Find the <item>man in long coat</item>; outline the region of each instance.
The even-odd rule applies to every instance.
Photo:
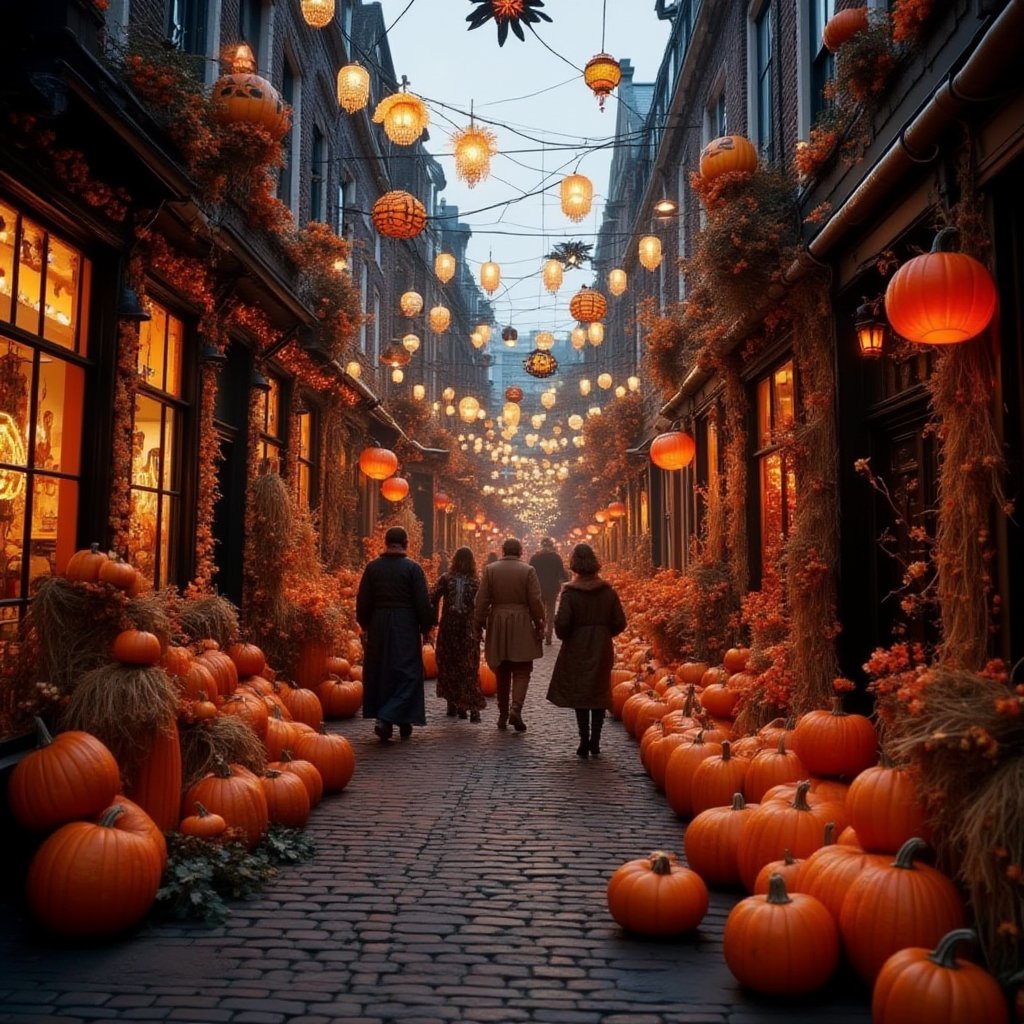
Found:
[[[421,644],[429,637],[435,618],[422,568],[406,555],[408,540],[406,530],[393,526],[385,535],[386,551],[366,566],[359,585],[356,602],[356,619],[364,634],[363,718],[376,718],[374,730],[382,740],[389,740],[396,722],[403,740],[411,735],[413,725],[425,725],[424,677]]]
[[[486,628],[485,660],[497,677],[498,729],[505,729],[510,722],[521,733],[527,728],[522,718],[522,710],[528,690],[533,660],[543,656],[541,641],[544,632],[545,615],[539,580],[533,567],[522,561],[522,545],[518,539],[510,538],[502,544],[502,558],[484,567],[475,605],[474,619],[478,628]]]

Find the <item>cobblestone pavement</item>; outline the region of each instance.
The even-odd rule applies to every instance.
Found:
[[[547,1024],[750,1024],[796,1022],[859,1024],[869,1021],[868,994],[845,975],[812,1001],[768,1002],[740,991],[721,959],[721,932],[735,894],[713,893],[709,912],[697,935],[666,943],[625,936],[606,912],[606,879],[619,864],[657,848],[681,850],[681,825],[644,775],[635,744],[615,721],[606,725],[602,759],[582,763],[575,755],[575,717],[543,700],[556,645],[538,664],[526,709],[527,733],[497,732],[493,701],[478,725],[446,717],[428,682],[428,725],[407,742],[380,743],[359,718],[336,726],[352,740],[357,754],[356,775],[346,791],[321,803],[309,826],[318,854],[305,865],[284,868],[259,899],[236,904],[223,927],[159,924],[112,944],[55,948],[34,935],[23,920],[5,910],[0,918],[0,1022],[185,1021],[238,1024],[374,1024],[385,1021],[543,1022]]]

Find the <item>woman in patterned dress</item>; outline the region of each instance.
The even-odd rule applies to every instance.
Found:
[[[479,581],[473,553],[468,547],[461,547],[454,553],[449,570],[439,577],[430,595],[435,611],[444,598],[437,637],[436,656],[438,670],[437,696],[447,701],[447,716],[466,718],[475,723],[480,722],[480,710],[486,706],[486,700],[480,691],[478,678],[480,654],[479,637],[474,627],[473,612]]]

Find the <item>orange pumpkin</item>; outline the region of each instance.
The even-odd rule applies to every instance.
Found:
[[[692,809],[695,815],[714,807],[728,806],[734,794],[743,792],[743,783],[749,764],[746,760],[732,757],[730,741],[723,741],[721,753],[703,760],[696,767],[693,774],[691,792]]]
[[[711,141],[700,154],[699,167],[701,177],[707,180],[716,178],[726,173],[751,173],[758,168],[758,155],[756,147],[745,137],[732,135],[717,138]]]
[[[755,808],[745,803],[741,794],[736,792],[731,805],[711,808],[698,814],[686,828],[684,836],[685,854],[688,864],[709,884],[726,887],[737,886],[740,882],[737,858],[738,839],[743,826]]]
[[[874,726],[865,716],[844,713],[841,697],[835,696],[831,711],[818,710],[809,712],[798,720],[790,744],[809,771],[820,775],[852,777],[876,762],[878,741]]]
[[[322,776],[316,766],[307,760],[294,758],[290,751],[286,750],[282,754],[282,759],[268,765],[268,769],[291,772],[301,778],[309,794],[311,808],[315,806],[322,800],[324,789]]]
[[[239,677],[258,676],[262,674],[267,663],[263,652],[257,645],[245,643],[237,643],[230,646],[226,652],[235,664]]]
[[[65,578],[73,582],[97,582],[100,568],[108,559],[107,555],[99,551],[99,544],[94,542],[89,548],[75,552],[68,561],[64,574]]]
[[[261,739],[265,738],[268,726],[269,714],[267,707],[261,698],[254,694],[239,690],[225,700],[220,710],[221,714],[237,717],[248,725],[255,735]]]
[[[348,718],[354,716],[362,708],[363,694],[363,685],[360,681],[341,678],[329,678],[320,684],[318,691],[324,714],[327,718]]]
[[[678,864],[675,854],[656,851],[646,857],[630,861],[620,867],[609,879],[607,890],[608,907],[613,917],[620,926],[629,931],[651,936],[673,935],[691,931],[699,925],[708,909],[709,897],[705,884],[697,873]]]
[[[677,815],[688,817],[693,814],[692,797],[692,783],[695,770],[704,759],[720,754],[722,747],[719,743],[705,742],[703,733],[699,732],[690,743],[678,746],[672,751],[666,763],[665,780],[665,795],[670,806]]]
[[[497,689],[496,673],[481,659],[478,671],[478,683],[480,688],[480,692],[485,696],[492,696],[496,695]]]
[[[210,813],[201,802],[196,802],[194,806],[195,813],[183,818],[180,823],[179,830],[181,834],[211,840],[223,835],[228,826],[222,816]]]
[[[205,699],[217,695],[217,683],[206,665],[197,660],[192,660],[184,674],[173,676],[172,680],[185,695],[194,700]]]
[[[233,660],[220,650],[213,648],[207,648],[201,654],[198,660],[209,669],[215,680],[218,693],[222,696],[227,697],[234,693],[238,683],[238,673]]]
[[[799,873],[805,861],[793,857],[791,851],[786,849],[782,858],[768,863],[759,871],[754,883],[753,894],[758,895],[766,894],[769,890],[771,877],[776,874],[782,878],[788,891],[803,891],[798,884]]]
[[[866,6],[848,8],[838,12],[826,22],[822,34],[822,42],[830,53],[836,53],[842,45],[849,41],[868,27],[868,10]]]
[[[422,648],[422,659],[425,679],[437,679],[437,661],[434,647],[429,644],[424,644]]]
[[[852,782],[846,797],[846,805],[851,826],[855,829],[861,847],[870,852],[894,853],[909,839],[915,836],[927,837],[924,809],[915,792],[914,776],[909,770],[899,769],[885,763],[862,771]]]
[[[747,663],[749,659],[750,652],[749,648],[743,647],[734,647],[727,650],[723,658],[723,666],[730,675],[745,671]]]
[[[701,685],[701,681],[704,673],[708,671],[709,665],[704,662],[684,662],[679,667],[675,673],[682,683],[688,685]]]
[[[346,738],[338,734],[328,734],[322,725],[319,732],[307,731],[300,734],[292,748],[299,757],[309,761],[317,767],[323,779],[325,793],[338,792],[344,789],[352,777],[355,769],[355,757],[350,743]]]
[[[348,678],[350,667],[350,662],[346,658],[338,656],[328,656],[325,663],[325,670],[330,674],[335,675],[343,680]]]
[[[266,770],[260,778],[261,785],[267,802],[269,822],[295,828],[300,828],[305,825],[309,818],[311,806],[310,795],[305,782],[296,773],[271,770]]]
[[[752,757],[744,782],[744,797],[754,803],[761,801],[765,794],[775,786],[782,784],[795,783],[806,776],[806,769],[796,753],[786,749],[784,737],[780,737],[776,749],[759,751]]]
[[[255,74],[235,73],[222,76],[214,85],[212,96],[214,118],[221,123],[248,123],[265,129],[273,139],[280,139],[287,132],[290,121],[289,110],[274,87],[266,80]]]
[[[176,721],[172,716],[164,726],[156,728],[151,738],[148,751],[136,770],[130,790],[131,797],[153,820],[162,831],[171,831],[179,821],[180,800],[182,784],[182,764],[179,734]]]
[[[707,683],[700,696],[700,703],[708,713],[717,718],[731,718],[740,697],[740,692],[726,685],[726,680],[722,678],[721,682]],[[706,680],[711,672],[716,672],[720,670],[712,669],[705,676]]]
[[[838,924],[843,902],[851,884],[870,865],[883,865],[886,861],[861,850],[834,842],[834,824],[830,822],[826,826],[823,846],[809,855],[802,863],[796,879],[796,890],[810,894],[820,900],[830,912]]]
[[[119,559],[111,559],[107,558],[100,564],[97,576],[97,580],[112,586],[127,593],[135,587],[138,574],[135,568],[130,564]]]
[[[169,645],[164,653],[163,661],[164,667],[168,674],[172,676],[184,676],[188,671],[192,663],[192,655],[186,647]]]
[[[159,663],[163,654],[159,639],[155,634],[145,631],[130,629],[118,633],[113,642],[111,650],[113,658],[121,664],[151,666]]]
[[[269,820],[267,802],[259,779],[250,772],[238,765],[229,765],[222,761],[215,766],[214,770],[191,786],[184,798],[184,808],[192,808],[199,801],[213,813],[221,815],[229,827],[239,829],[246,835],[246,844],[250,850],[255,847],[266,830]]]
[[[319,698],[316,693],[311,690],[300,687],[293,687],[291,691],[288,706],[294,720],[308,725],[314,729],[319,729],[324,720],[323,709]]]

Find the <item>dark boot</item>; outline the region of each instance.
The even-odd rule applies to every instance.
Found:
[[[590,756],[595,758],[600,755],[600,741],[605,715],[605,709],[592,709],[590,712],[590,731],[589,750]]]
[[[588,757],[590,746],[590,713],[588,709],[576,709],[575,712],[577,722],[580,741],[579,745],[576,751],[577,756],[584,759]]]

